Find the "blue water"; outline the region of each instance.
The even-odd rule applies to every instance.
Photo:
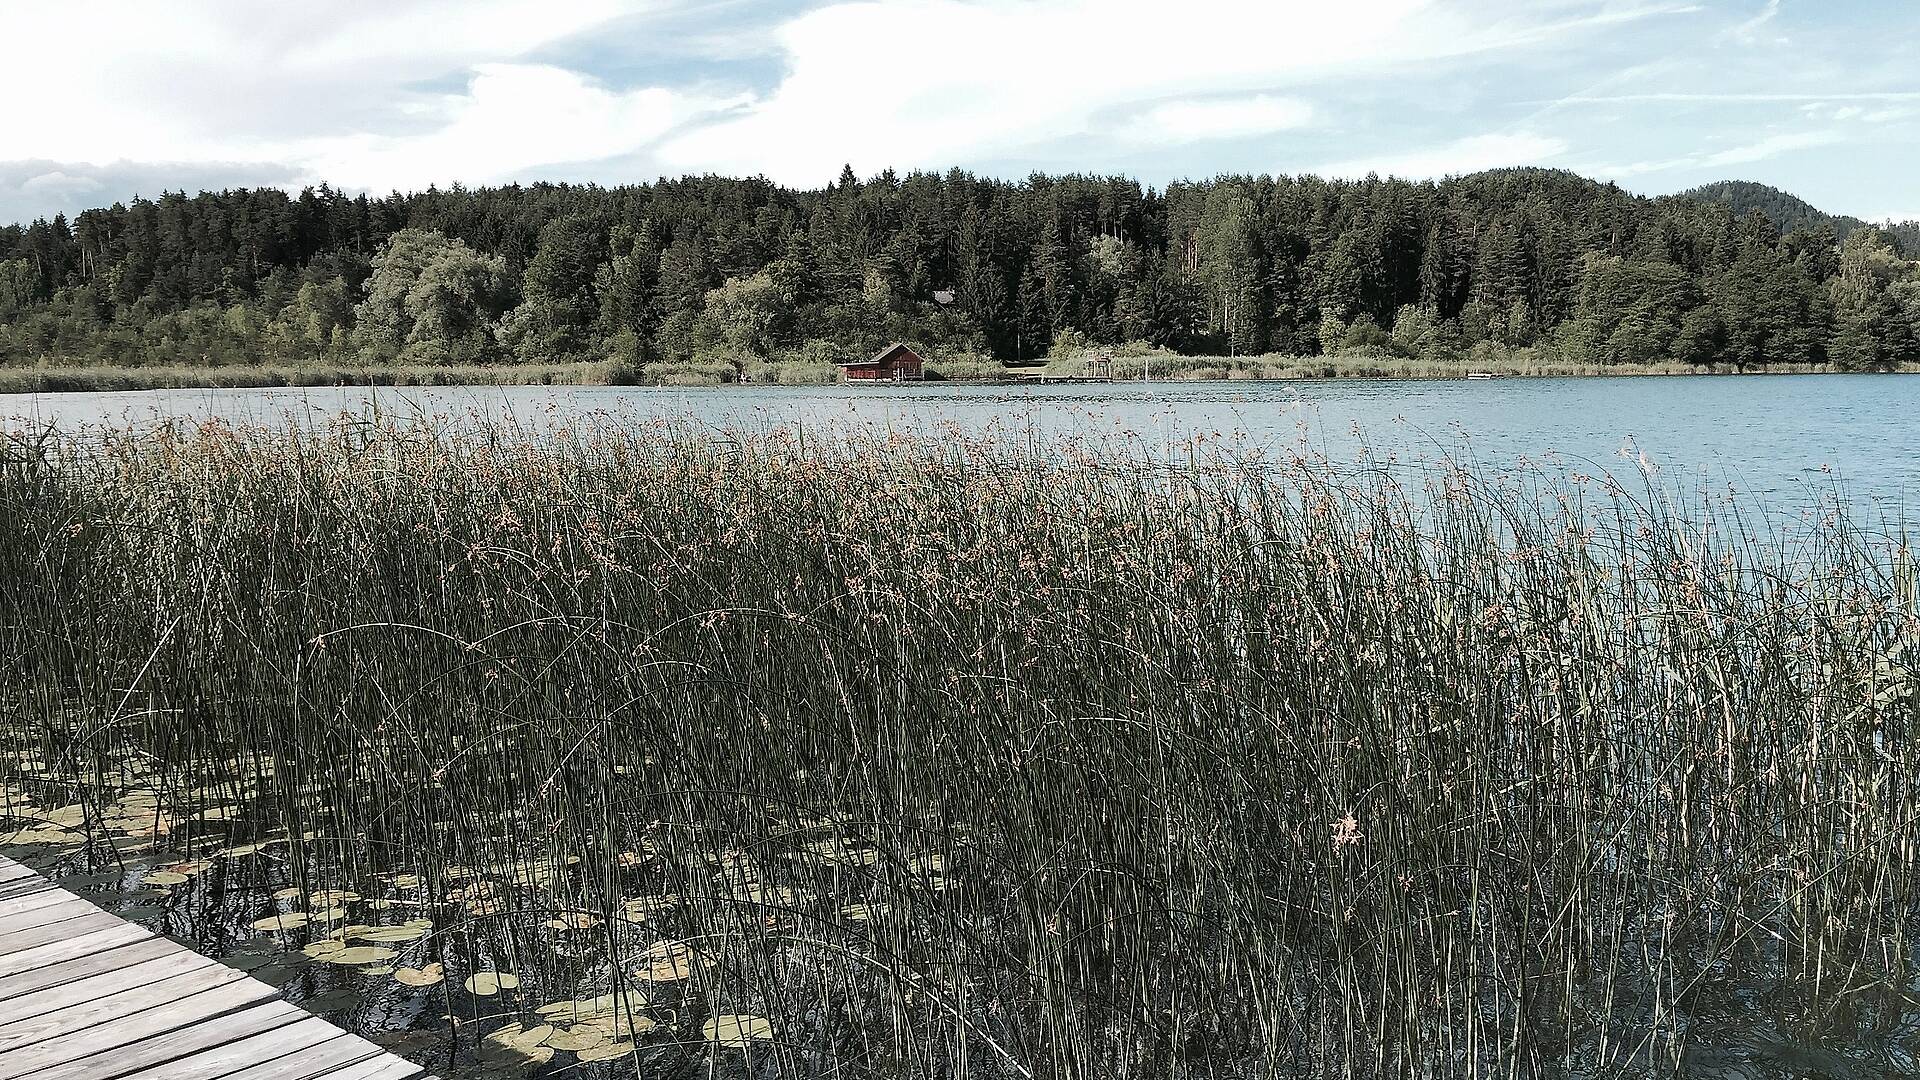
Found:
[[[1487,469],[1530,468],[1654,476],[1668,488],[1765,496],[1769,504],[1794,505],[1836,490],[1893,518],[1920,503],[1920,377],[1900,375],[1786,375],[1741,377],[1513,378],[1494,380],[1358,380],[1134,383],[1021,386],[930,384],[888,386],[673,388],[560,387],[350,388],[162,391],[28,395],[0,398],[0,424],[51,423],[66,429],[145,422],[164,417],[220,418],[273,424],[306,423],[375,406],[397,415],[506,418],[533,425],[578,418],[642,424],[664,420],[753,429],[799,424],[816,431],[847,427],[996,436],[1046,444],[1071,436],[1124,440],[1150,454],[1183,456],[1193,444],[1288,455],[1303,449],[1342,462],[1362,453],[1406,464],[1465,455]]]

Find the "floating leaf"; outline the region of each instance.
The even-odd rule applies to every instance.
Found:
[[[641,965],[635,972],[635,977],[643,981],[656,982],[679,981],[689,978],[694,955],[690,947],[680,942],[659,942],[642,958]]]
[[[548,928],[565,931],[572,930],[590,929],[600,924],[600,919],[596,916],[587,913],[577,912],[568,912],[556,918],[548,920],[543,924]]]
[[[186,883],[190,879],[187,875],[171,871],[154,871],[147,874],[142,880],[146,884],[156,886],[174,886]]]
[[[753,1040],[764,1040],[773,1038],[773,1028],[771,1022],[765,1018],[751,1015],[719,1015],[705,1022],[702,1030],[704,1039],[720,1046],[739,1049],[746,1048]]]
[[[371,943],[404,943],[418,940],[427,933],[428,927],[413,925],[402,925],[389,927],[371,927],[361,928],[356,931],[350,929],[347,936]]]
[[[262,918],[250,924],[252,929],[259,931],[273,931],[284,932],[305,927],[310,919],[304,912],[288,912]]]
[[[343,942],[333,939],[324,939],[312,943],[306,946],[300,951],[310,959],[324,959],[347,948]]]
[[[357,946],[351,947],[339,948],[316,957],[329,963],[347,966],[359,966],[379,963],[392,958],[395,954],[395,950],[378,946]]]
[[[528,1056],[541,1047],[556,1030],[552,1025],[542,1024],[529,1029],[517,1021],[508,1023],[488,1034],[483,1041],[485,1045],[507,1049]]]
[[[562,1031],[557,1031],[545,1040],[545,1045],[561,1051],[577,1052],[595,1047],[610,1041],[610,1034],[590,1027],[578,1027]]]
[[[636,991],[628,991],[621,995],[610,993],[591,998],[559,1001],[540,1006],[535,1010],[536,1014],[551,1018],[565,1018],[575,1022],[601,1017],[611,1016],[621,1005],[622,997],[627,1009],[643,1008],[646,1004],[645,996]]]
[[[610,1060],[633,1053],[636,1045],[628,1041],[610,1041],[577,1052],[580,1062],[597,1062]]]
[[[415,987],[425,987],[443,982],[445,977],[443,965],[435,962],[422,968],[402,967],[394,972],[395,980],[404,985]]]
[[[594,1021],[594,1026],[605,1028],[612,1036],[620,1038],[629,1038],[647,1033],[659,1025],[649,1017],[627,1013]]]
[[[518,987],[520,982],[517,976],[511,974],[490,971],[476,973],[468,977],[463,984],[466,991],[478,997],[489,997],[497,995],[501,990],[510,990]]]

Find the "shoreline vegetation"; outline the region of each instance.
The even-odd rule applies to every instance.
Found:
[[[1496,480],[1465,470],[1334,469],[1314,458],[1151,463],[1102,445],[593,427],[529,436],[504,426],[448,429],[422,417],[280,430],[175,422],[73,442],[42,433],[0,439],[0,850],[238,964],[450,1077],[597,1061],[596,1077],[877,1076],[924,1080],[1730,1075],[1905,1075],[1920,877],[1920,591],[1906,538],[1851,525],[1841,504],[1783,508],[1721,496],[1678,510],[1640,474]]]
[[[174,389],[246,389],[346,387],[517,386],[786,387],[848,385],[833,366],[822,365],[750,372],[743,383],[736,372],[680,367],[653,373],[607,362],[354,366],[336,365],[189,366],[45,365],[0,368],[0,395],[117,392]],[[1115,356],[1111,383],[1371,379],[1393,380],[1460,379],[1483,374],[1504,378],[1607,377],[1864,373],[1830,364],[1790,364],[1742,369],[1734,366],[1667,363],[1621,367],[1546,361],[1432,362],[1397,358],[1330,356],[1211,357],[1167,355],[1151,357]],[[1083,379],[1091,369],[1083,360],[1071,360],[1027,367],[928,364],[928,384],[1031,385],[1040,378]],[[1884,365],[1871,373],[1920,373],[1920,361]],[[882,382],[873,387],[910,387],[917,384]]]
[[[904,342],[950,379],[1002,377],[1008,369],[1068,368],[1088,352],[1116,351],[1122,376],[1137,349],[1161,377],[1194,378],[1717,370],[1891,370],[1920,364],[1920,223],[1868,225],[1794,210],[1795,201],[1740,186],[1651,199],[1560,170],[1505,169],[1429,182],[1231,175],[1156,189],[1124,177],[1035,175],[1015,183],[955,171],[860,178],[849,169],[822,190],[710,175],[622,187],[540,184],[355,197],[329,188],[173,193],[0,230],[0,386],[20,387],[380,382],[822,383],[891,342]]]

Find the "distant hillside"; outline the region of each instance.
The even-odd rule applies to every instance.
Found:
[[[1683,193],[1683,197],[1726,205],[1739,217],[1757,209],[1766,216],[1785,234],[1802,228],[1814,229],[1826,224],[1842,239],[1868,223],[1850,216],[1828,214],[1792,194],[1764,184],[1745,181],[1724,181],[1702,186]]]
[[[0,230],[0,368],[56,363],[161,367],[383,365],[435,368],[496,362],[605,364],[605,378],[665,383],[834,380],[841,362],[901,340],[951,370],[996,373],[995,361],[1025,362],[1136,342],[1192,356],[1362,356],[1487,365],[1523,355],[1578,366],[1673,363],[1869,367],[1920,361],[1920,265],[1893,261],[1876,242],[1845,250],[1782,234],[1768,215],[1867,232],[1760,185],[1722,185],[1718,195],[1648,198],[1562,170],[1508,169],[1432,181],[1239,175],[1151,188],[1127,177],[1033,175],[1016,183],[957,170],[858,177],[849,167],[826,189],[788,189],[761,178],[690,177],[629,186],[530,184],[370,196],[323,188],[174,192]]]

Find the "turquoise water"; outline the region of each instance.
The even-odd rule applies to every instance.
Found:
[[[372,406],[400,415],[507,417],[532,426],[585,416],[639,424],[665,420],[756,429],[799,424],[814,430],[855,427],[917,432],[942,431],[1052,443],[1071,436],[1124,439],[1148,453],[1182,457],[1193,443],[1286,454],[1305,448],[1338,461],[1355,459],[1365,445],[1377,459],[1408,463],[1462,455],[1489,469],[1528,468],[1654,476],[1671,488],[1764,495],[1770,503],[1793,504],[1836,489],[1893,517],[1920,500],[1920,377],[1897,375],[1784,375],[1780,376],[1130,383],[1023,386],[929,384],[894,386],[671,388],[563,387],[351,388],[165,391],[29,395],[0,398],[0,423],[50,422],[65,428],[179,417],[303,423]]]

